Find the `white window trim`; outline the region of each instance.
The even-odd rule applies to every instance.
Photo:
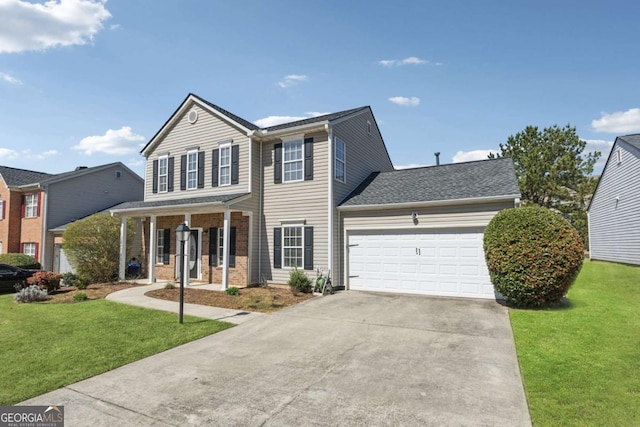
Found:
[[[305,154],[304,133],[282,137],[282,183],[286,183],[299,182],[304,181],[305,173]],[[300,142],[302,146],[302,156],[301,160],[289,161],[285,162],[285,146],[296,142]],[[285,163],[290,163],[297,162],[301,161],[302,165],[302,169],[301,179],[291,180],[285,180]]]
[[[36,243],[34,242],[23,242],[22,246],[23,252],[23,254],[31,256],[35,258],[37,258],[36,255]],[[33,252],[32,254],[31,251],[27,252],[27,245],[28,245],[32,248]]]
[[[218,181],[218,186],[227,186],[231,185],[231,172],[232,154],[231,143],[224,143],[219,146],[219,150]],[[227,148],[229,152],[228,159],[228,165],[223,166],[222,161],[222,150]],[[228,174],[228,183],[222,183],[222,171],[223,167],[228,169],[229,173]]]
[[[4,209],[4,205],[5,201],[0,197],[0,220],[4,220],[4,215],[3,217]]]
[[[622,152],[620,148],[618,148],[616,152],[617,160],[617,164],[621,164],[622,162]]]
[[[304,269],[305,253],[305,230],[305,226],[301,224],[290,224],[282,227],[281,248],[282,253],[281,256],[281,265],[283,269],[291,270],[295,268],[300,269]],[[301,232],[301,265],[295,267],[291,266],[285,266],[285,230],[287,228],[300,228]],[[299,248],[296,246],[287,246],[286,248]]]
[[[164,265],[164,229],[157,229],[156,232],[156,255],[155,264],[158,265]],[[160,242],[162,239],[162,246],[160,246]]]
[[[36,218],[38,215],[38,195],[37,193],[33,193],[31,194],[27,194],[25,197],[25,206],[24,217],[27,218]],[[32,198],[36,201],[30,205],[29,200],[31,198]],[[31,216],[29,213],[29,209],[31,208],[33,211]]]
[[[158,178],[157,176],[158,182],[157,180],[158,192],[161,193],[168,192],[168,155],[163,155],[158,158]],[[166,189],[162,190],[160,182],[161,177],[165,176],[165,188]],[[165,174],[161,174],[161,165],[162,161],[165,161]]]
[[[224,227],[218,227],[217,232],[216,241],[217,249],[217,253],[216,266],[220,267],[223,265],[224,249]]]
[[[198,187],[198,150],[190,150],[187,152],[186,179],[186,190],[196,190]],[[190,169],[189,166],[190,165],[189,158],[191,155],[195,155],[195,169]],[[194,187],[190,187],[190,174],[191,172],[195,173]]]
[[[346,183],[346,143],[339,138],[335,138],[334,157],[334,179],[339,182]],[[343,174],[342,179],[338,178],[336,174],[337,170],[336,164],[338,162],[342,163],[343,169]],[[339,142],[343,147],[342,152],[343,150],[344,159],[338,159],[338,149],[337,149]]]
[[[367,122],[367,134],[370,135],[371,135],[372,124],[371,123],[368,119]]]

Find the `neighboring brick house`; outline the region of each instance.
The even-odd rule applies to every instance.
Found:
[[[139,199],[143,194],[143,179],[121,163],[117,162],[95,167],[79,167],[73,171],[57,174],[49,174],[4,166],[0,166],[0,253],[24,253],[32,256],[38,260],[46,270],[60,271],[60,266],[65,264],[61,243],[62,226],[71,222],[125,201]]]
[[[242,286],[260,282],[286,283],[294,266],[315,277],[315,269],[331,270],[335,285],[353,289],[488,298],[494,295],[482,252],[483,229],[499,210],[514,206],[520,196],[512,159],[500,159],[395,171],[371,108],[367,106],[270,127],[262,128],[190,93],[140,153],[146,158],[145,192],[142,200],[124,203],[111,209],[111,213],[121,217],[122,232],[126,232],[126,217],[143,220],[143,261],[149,282],[179,278],[181,248],[176,242],[175,229],[183,222],[192,229],[188,249],[188,273],[191,280]],[[121,250],[120,275],[124,278],[127,254]]]

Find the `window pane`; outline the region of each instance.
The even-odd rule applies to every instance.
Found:
[[[230,168],[231,167],[227,166],[225,167],[221,167],[220,170],[220,185],[229,185],[230,183]]]
[[[157,238],[156,259],[156,263],[163,263],[164,261],[164,230],[162,229],[158,229],[157,232]]]
[[[336,158],[335,167],[335,178],[341,181],[344,181],[344,163],[343,163],[337,159]]]
[[[227,146],[220,149],[220,166],[229,166],[230,164],[230,147]]]

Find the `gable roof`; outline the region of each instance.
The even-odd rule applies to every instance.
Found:
[[[521,197],[513,162],[510,158],[495,159],[398,170],[386,172],[374,172],[340,203],[340,208],[380,207],[384,205],[411,204],[497,198],[512,198]]]
[[[631,134],[633,135],[620,136],[616,138],[619,139],[631,145],[639,151],[640,151],[640,134]]]
[[[369,106],[364,106],[356,108],[323,115],[309,118],[263,128],[260,130],[267,131],[273,131],[285,129],[309,124],[322,122],[327,121],[332,121],[347,116],[351,114],[360,112],[370,108]]]
[[[23,169],[14,168],[6,166],[0,166],[0,174],[8,187],[15,187],[37,183],[54,175],[51,174]]]

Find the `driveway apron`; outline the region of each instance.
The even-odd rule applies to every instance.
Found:
[[[257,317],[235,327],[23,402],[29,405],[65,405],[66,426],[227,425],[257,426],[304,425],[386,426],[411,425],[438,426],[531,426],[520,375],[507,310],[494,301],[350,292],[341,292],[335,295],[317,298],[273,314]]]

